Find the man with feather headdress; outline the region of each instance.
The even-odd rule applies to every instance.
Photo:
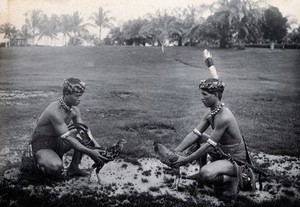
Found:
[[[200,159],[208,154],[211,156],[211,162],[201,167],[198,173],[188,176],[188,178],[196,180],[204,184],[209,184],[215,186],[226,186],[226,191],[230,194],[236,194],[238,189],[239,179],[239,168],[235,162],[222,157],[217,149],[221,149],[224,153],[229,154],[236,158],[246,161],[246,148],[239,127],[235,118],[231,111],[222,102],[222,96],[225,86],[224,82],[219,79],[213,63],[211,53],[204,49],[203,55],[206,63],[213,77],[200,82],[199,87],[203,104],[210,109],[203,117],[199,125],[194,128],[174,150],[174,152],[179,154],[196,143],[198,143],[200,147],[192,153],[187,156],[182,156],[178,155],[178,159],[170,165],[175,168]],[[209,135],[204,133],[210,125],[212,129],[212,133]]]

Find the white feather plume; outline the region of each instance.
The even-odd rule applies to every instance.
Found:
[[[212,76],[212,78],[218,79],[218,75],[216,69],[214,65],[213,65],[209,67],[209,70]],[[203,59],[206,60],[208,58],[212,58],[212,56],[210,52],[206,49],[203,51]]]

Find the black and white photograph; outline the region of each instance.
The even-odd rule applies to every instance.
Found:
[[[296,0],[76,0],[0,0],[0,207],[23,207],[200,207],[300,207],[300,100],[300,2]]]

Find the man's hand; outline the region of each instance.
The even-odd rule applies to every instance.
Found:
[[[91,158],[92,159],[97,163],[101,163],[104,164],[110,161],[112,161],[112,160],[105,157],[101,155],[99,151],[97,150],[91,150],[91,153],[89,155]]]
[[[179,156],[178,160],[172,163],[171,162],[171,167],[174,168],[179,168],[179,167],[187,164],[188,162],[187,158],[182,156]]]

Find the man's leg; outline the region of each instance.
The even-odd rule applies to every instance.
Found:
[[[197,138],[197,140],[195,141],[186,137],[184,141],[178,146],[179,149],[183,147],[188,148],[187,151],[188,151],[187,154],[189,155],[193,153],[199,149],[200,146],[201,148],[201,143],[203,143],[207,141],[210,137],[210,136],[204,133],[203,133],[201,137],[202,138]],[[201,168],[207,164],[207,155],[205,155],[197,160],[197,162],[199,166],[199,172],[186,176],[186,179],[189,179],[198,181],[200,186],[202,186],[202,182],[200,180],[201,177],[200,172]],[[194,148],[194,146],[197,144],[198,146]],[[176,147],[175,151],[177,149]],[[195,143],[196,142],[197,142],[199,143]],[[191,149],[192,148],[194,149]]]
[[[83,156],[83,155],[81,152],[74,150],[72,159],[67,171],[67,176],[71,177],[78,176],[85,176],[89,175],[88,173],[83,171],[84,170],[79,169],[79,165]],[[72,149],[70,145],[63,139],[61,141],[60,139],[56,147],[57,152],[61,155],[61,157],[67,152]],[[75,136],[77,131],[71,133]]]
[[[89,175],[88,173],[83,171],[84,170],[79,169],[79,165],[81,161],[83,154],[81,152],[74,150],[73,157],[67,172],[67,175],[71,177],[76,176],[85,176]]]
[[[227,193],[232,194],[237,194],[238,186],[238,181],[239,181],[237,173],[237,166],[236,166],[231,162],[227,160],[219,160],[210,163],[206,165],[201,169],[200,174],[201,180],[205,183],[207,183],[215,185],[225,185],[229,188],[227,188]]]
[[[61,176],[63,171],[63,164],[61,159],[56,152],[55,152],[51,149],[41,149],[36,152],[34,156],[35,158],[37,167],[46,175],[55,176]]]
[[[198,180],[198,182],[201,176],[200,173],[201,168],[207,164],[207,155],[206,155],[202,157],[197,160],[198,166],[199,164],[199,172],[188,176],[186,177],[187,179]]]

